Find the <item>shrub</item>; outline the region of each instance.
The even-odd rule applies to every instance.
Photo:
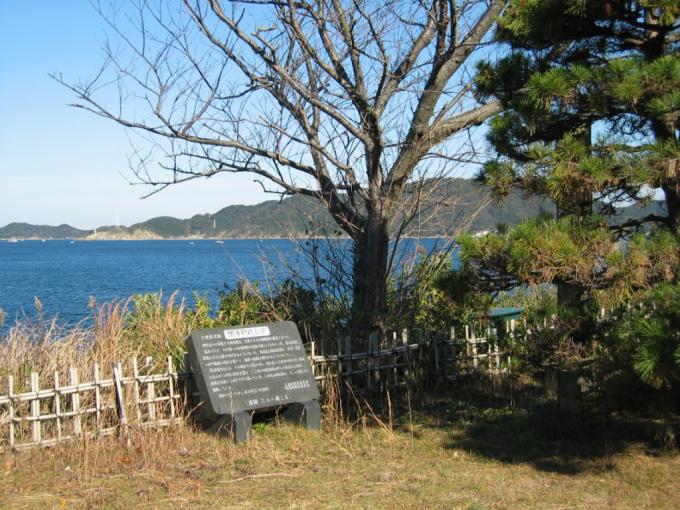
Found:
[[[246,280],[239,280],[234,289],[226,288],[220,292],[220,299],[217,314],[217,323],[232,326],[250,324],[258,322],[266,322],[267,312],[271,307],[267,305],[268,300],[264,294],[259,291],[258,283],[252,284]]]
[[[641,308],[628,313],[618,327],[614,338],[617,350],[628,358],[628,364],[643,382],[657,389],[671,389],[680,382],[680,284],[664,284],[651,289]]]
[[[417,328],[432,332],[447,332],[451,326],[459,326],[472,311],[471,301],[459,301],[455,292],[461,288],[455,277],[459,274],[451,270],[450,256],[447,252],[427,256],[423,255],[390,282],[388,297],[389,316],[387,325],[394,330]]]

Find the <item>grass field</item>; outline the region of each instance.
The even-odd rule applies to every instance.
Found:
[[[453,387],[433,398],[419,399],[411,406],[404,402],[373,413],[365,408],[357,419],[340,418],[337,413],[329,413],[321,432],[312,432],[286,425],[257,423],[250,443],[236,446],[186,424],[164,431],[133,432],[131,448],[124,448],[112,439],[2,455],[0,505],[4,508],[468,508],[680,508],[680,456],[654,444],[653,422],[616,416],[605,421],[589,417],[566,419],[547,406],[513,397],[498,400],[485,393],[466,393],[465,387]]]

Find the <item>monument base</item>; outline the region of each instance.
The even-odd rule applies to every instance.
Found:
[[[252,413],[247,411],[242,411],[231,414],[227,414],[222,416],[209,426],[208,431],[217,435],[230,438],[236,443],[246,442],[250,437],[250,433],[252,426]],[[279,416],[283,420],[299,425],[311,430],[320,430],[321,410],[319,402],[316,400],[290,403]]]
[[[208,428],[209,432],[222,436],[230,437],[236,443],[240,443],[245,442],[249,439],[252,426],[252,414],[246,411],[236,412],[237,413],[223,415]]]
[[[307,429],[316,430],[320,430],[321,414],[321,410],[319,402],[316,400],[312,400],[308,401],[290,403],[287,408],[279,415],[283,420],[303,426]]]

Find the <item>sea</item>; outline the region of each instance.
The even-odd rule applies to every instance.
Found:
[[[0,241],[0,309],[4,311],[5,321],[1,329],[5,331],[19,320],[56,317],[61,324],[75,324],[88,318],[93,304],[126,299],[135,294],[162,292],[165,298],[176,292],[176,298],[192,305],[196,294],[207,297],[214,306],[218,303],[220,291],[234,287],[241,278],[257,283],[265,290],[288,278],[305,281],[315,277],[308,253],[313,252],[318,256],[332,251],[350,254],[351,243],[346,239],[317,241],[280,239],[256,240],[199,240],[114,241],[48,240]],[[397,263],[443,248],[445,243],[438,239],[410,240],[401,241],[398,250]]]

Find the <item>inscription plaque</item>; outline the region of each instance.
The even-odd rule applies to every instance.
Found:
[[[189,361],[200,400],[199,413],[206,420],[214,422],[217,427],[228,428],[237,441],[247,440],[252,412],[287,405],[283,417],[303,422],[310,428],[317,428],[320,417],[318,389],[296,325],[290,321],[257,325],[195,330],[187,339]]]

